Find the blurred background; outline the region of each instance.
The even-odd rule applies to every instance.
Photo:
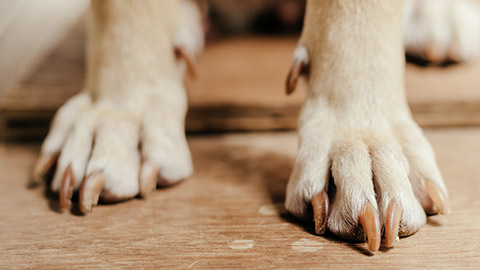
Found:
[[[198,0],[204,15],[207,45],[205,50],[199,58],[199,75],[197,79],[187,77],[186,81],[188,90],[190,109],[187,119],[187,132],[282,130],[295,129],[297,115],[305,94],[302,85],[292,96],[286,97],[284,93],[284,80],[290,64],[290,60],[301,30],[305,0],[207,0]],[[7,139],[43,138],[46,134],[51,119],[55,111],[70,97],[81,90],[85,71],[84,59],[85,29],[88,0],[65,1],[59,0],[0,0],[0,138]],[[408,64],[406,81],[410,106],[417,121],[425,127],[471,126],[480,124],[480,81],[476,80],[480,65],[476,62],[456,65],[430,66],[417,60],[416,64]]]

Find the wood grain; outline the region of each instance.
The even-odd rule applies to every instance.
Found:
[[[0,269],[27,268],[56,268],[67,269],[111,267],[122,268],[240,268],[244,269],[275,268],[409,269],[414,268],[444,269],[477,268],[480,264],[480,190],[479,177],[480,129],[427,130],[427,136],[433,144],[451,197],[452,211],[451,215],[430,217],[428,223],[421,231],[410,237],[401,239],[393,249],[381,251],[372,256],[365,250],[365,244],[346,243],[330,235],[319,237],[312,234],[313,226],[300,223],[285,213],[282,206],[286,183],[292,167],[296,144],[295,133],[260,133],[202,136],[189,136],[196,170],[193,177],[174,187],[157,190],[148,200],[134,199],[120,204],[100,205],[89,216],[79,216],[75,213],[58,213],[58,204],[54,198],[46,198],[42,189],[26,189],[29,171],[38,153],[39,145],[0,145]]]

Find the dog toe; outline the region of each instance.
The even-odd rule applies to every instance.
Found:
[[[326,154],[313,153],[307,154],[302,151],[311,151],[315,148],[309,147],[299,151],[294,169],[288,185],[286,206],[295,216],[308,219],[311,215],[303,202],[310,201],[316,235],[323,235],[327,228],[334,234],[345,239],[355,241],[366,241],[369,251],[378,251],[383,235],[385,247],[392,248],[399,237],[408,236],[418,231],[426,222],[425,211],[447,212],[448,208],[447,197],[441,186],[436,181],[423,181],[423,190],[417,190],[416,176],[420,170],[423,175],[436,176],[436,172],[430,172],[420,165],[434,163],[433,153],[422,134],[415,128],[409,127],[406,132],[409,137],[395,136],[389,131],[378,131],[377,135],[358,138],[334,139],[331,147],[326,148]],[[312,168],[316,171],[320,170],[324,177],[308,178],[303,176],[313,175]],[[323,160],[314,159],[313,164],[319,164],[318,168],[307,166],[313,157],[323,157]],[[331,184],[327,186],[329,174],[333,177]],[[410,171],[413,163],[415,174]],[[425,163],[417,163],[416,159],[420,159]],[[423,198],[417,196],[420,191]],[[303,159],[306,155],[311,159]],[[317,191],[317,185],[322,188]],[[427,202],[422,203],[422,198]]]
[[[74,189],[78,189],[84,177],[85,169],[87,165],[91,151],[96,122],[96,114],[91,111],[86,111],[82,116],[77,119],[70,132],[66,141],[61,150],[58,160],[55,174],[54,175],[50,186],[52,191],[57,192],[60,188],[67,168],[70,168],[73,175],[74,184]]]
[[[143,126],[141,140],[141,146],[142,159],[144,160],[141,171],[141,182],[146,192],[152,189],[154,185],[167,186],[174,184],[190,176],[193,172],[193,166],[190,152],[184,131],[183,121],[177,121],[165,120],[164,113],[153,111],[147,113],[143,121]],[[154,183],[152,179],[156,180]]]
[[[87,175],[101,172],[104,184],[104,187],[100,197],[102,201],[114,202],[131,198],[137,195],[139,191],[138,180],[140,165],[140,156],[138,151],[140,124],[137,118],[129,116],[128,114],[120,113],[113,114],[103,113],[104,117],[100,120],[97,128],[92,153],[87,168]]]
[[[359,140],[352,139],[338,141],[332,152],[332,167],[331,169],[335,187],[335,193],[333,198],[332,209],[328,222],[328,228],[336,235],[347,240],[362,241],[367,239],[369,244],[369,249],[376,250],[377,242],[381,237],[377,203],[375,197],[375,192],[372,179],[372,163],[367,145]]]

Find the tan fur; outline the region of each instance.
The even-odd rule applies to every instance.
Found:
[[[310,61],[310,73],[307,81],[308,89],[307,98],[302,110],[299,125],[300,143],[294,169],[287,188],[286,208],[300,218],[308,217],[307,208],[312,196],[325,189],[331,171],[337,189],[327,226],[335,234],[350,238],[356,229],[360,212],[368,201],[379,211],[381,222],[384,222],[389,201],[394,198],[404,210],[402,218],[402,235],[418,230],[425,221],[425,214],[412,188],[412,181],[417,188],[423,187],[425,178],[430,177],[444,188],[443,181],[435,164],[433,153],[418,127],[413,120],[407,105],[404,88],[404,54],[402,44],[402,1],[362,1],[358,2],[331,0],[316,1],[310,0],[307,4],[305,23],[299,46],[307,49]],[[421,157],[422,162],[412,156]]]
[[[201,24],[192,20],[201,18],[191,13],[196,11],[190,7],[194,3],[189,0],[149,0],[140,2],[131,0],[92,0],[87,51],[87,75],[84,91],[61,108],[42,149],[44,155],[61,152],[55,176],[52,185],[52,190],[58,190],[65,169],[71,165],[75,180],[75,189],[79,188],[84,178],[89,174],[100,171],[106,176],[105,193],[113,194],[119,199],[132,197],[138,194],[139,174],[142,160],[147,171],[152,164],[160,168],[160,179],[165,183],[172,183],[189,176],[192,172],[191,158],[185,137],[183,124],[187,108],[186,96],[183,84],[184,64],[175,57],[174,46],[184,46],[193,54],[201,49],[203,42],[198,42],[198,38],[185,38],[189,31],[198,33],[198,29],[189,29]],[[138,147],[139,143],[142,147],[139,153]]]
[[[407,53],[418,56],[435,63],[441,63],[447,60],[462,62],[463,61],[472,61],[476,59],[480,50],[480,5],[478,0],[405,0],[403,27],[404,25],[404,41]]]
[[[371,0],[367,1],[308,0],[303,32],[294,56],[294,64],[308,63],[310,72],[307,78],[308,93],[300,116],[299,131],[300,142],[294,168],[287,187],[286,208],[299,218],[307,218],[310,198],[328,188],[329,175],[333,176],[336,192],[327,226],[335,234],[349,238],[355,237],[359,215],[366,203],[371,204],[384,224],[389,201],[394,200],[403,210],[400,227],[400,236],[416,232],[426,221],[424,209],[432,202],[425,194],[425,181],[432,180],[446,193],[446,189],[436,164],[433,150],[412,118],[406,100],[404,88],[404,54],[402,42],[402,1]],[[59,111],[42,148],[43,155],[61,153],[52,185],[53,190],[59,190],[64,170],[70,165],[75,179],[74,188],[78,189],[86,175],[101,172],[105,178],[105,194],[118,199],[131,198],[139,193],[139,183],[147,183],[152,173],[158,171],[159,184],[172,184],[190,175],[193,169],[183,127],[187,104],[183,83],[185,65],[174,54],[174,46],[181,46],[193,56],[203,45],[198,12],[190,0],[92,0],[85,90],[65,104]]]

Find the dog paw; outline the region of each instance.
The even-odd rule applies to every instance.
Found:
[[[367,239],[369,251],[378,251],[383,235],[385,247],[392,247],[398,236],[408,236],[419,230],[426,221],[426,214],[445,213],[449,211],[446,188],[436,164],[433,151],[419,127],[410,119],[406,119],[399,123],[389,125],[385,123],[369,127],[355,128],[347,122],[327,120],[312,121],[311,117],[301,120],[299,151],[298,149],[294,168],[287,187],[286,208],[295,216],[302,219],[314,220],[316,234],[323,234],[327,228],[334,234],[342,238],[358,241]]]
[[[411,55],[418,57],[433,63],[440,63],[448,61],[460,62],[463,61],[473,61],[478,54],[480,49],[480,9],[477,3],[470,0],[408,0],[405,2],[404,17],[404,41],[406,52]]]
[[[51,190],[59,193],[61,207],[67,209],[71,207],[72,192],[78,191],[80,211],[88,213],[98,201],[111,202],[121,201],[140,195],[146,198],[158,185],[170,185],[187,177],[193,172],[191,159],[183,128],[186,104],[178,104],[169,101],[165,102],[165,98],[149,94],[147,103],[141,106],[122,106],[109,102],[99,101],[93,102],[89,93],[81,93],[71,99],[57,112],[49,133],[42,146],[42,154],[35,167],[33,178],[36,182],[42,181],[45,176],[56,164],[56,168],[51,185]]]

